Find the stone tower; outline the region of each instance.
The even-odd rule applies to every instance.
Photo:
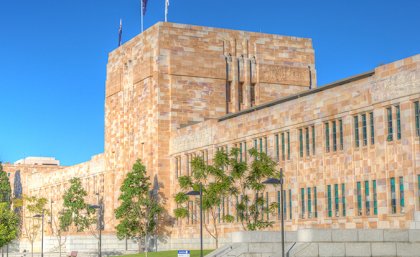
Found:
[[[169,156],[171,134],[181,127],[228,114],[235,113],[278,98],[310,89],[316,87],[316,72],[314,62],[314,51],[310,39],[177,24],[167,23],[158,23],[109,54],[107,69],[105,111],[105,150],[106,170],[114,174],[109,178],[112,186],[108,187],[109,195],[114,195],[112,202],[114,209],[117,205],[118,189],[126,173],[138,157],[144,162],[151,177],[159,181],[161,191],[169,198],[170,161]]]

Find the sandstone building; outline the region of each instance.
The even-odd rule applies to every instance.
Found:
[[[169,213],[176,207],[173,198],[178,189],[176,176],[188,174],[192,157],[198,155],[210,160],[218,148],[230,149],[235,146],[241,149],[242,158],[248,159],[247,150],[254,147],[274,158],[285,172],[285,186],[286,200],[283,209],[286,215],[286,229],[292,231],[304,228],[339,228],[346,229],[393,228],[414,229],[420,226],[420,54],[378,67],[371,71],[319,87],[317,83],[314,51],[311,39],[168,23],[159,23],[110,53],[107,68],[105,107],[105,150],[90,161],[70,167],[43,165],[25,162],[5,165],[12,177],[19,169],[25,195],[41,195],[50,199],[53,216],[61,210],[61,197],[73,176],[80,177],[89,193],[87,201],[96,202],[98,197],[103,198],[105,205],[105,233],[114,247],[123,247],[124,243],[118,244],[114,238],[116,221],[112,211],[118,206],[119,186],[136,159],[142,159],[154,181],[158,182]],[[164,248],[173,248],[198,236],[198,220],[192,214],[190,219],[180,221],[170,229],[170,236],[160,245]],[[242,229],[238,224],[221,224],[221,235]],[[278,189],[270,188],[265,196],[271,202],[278,201]],[[232,210],[233,199],[225,199],[221,212]],[[278,215],[270,215],[268,219],[278,222]],[[193,203],[190,210],[194,213],[199,209]],[[81,234],[77,238],[90,236]]]

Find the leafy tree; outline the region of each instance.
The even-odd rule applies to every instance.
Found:
[[[219,244],[219,234],[218,227],[221,222],[218,222],[219,218],[226,222],[234,222],[234,217],[229,214],[222,215],[220,212],[220,207],[222,203],[222,199],[229,199],[229,196],[236,193],[232,178],[226,171],[229,166],[229,159],[227,154],[222,151],[217,151],[214,159],[213,160],[213,165],[209,165],[200,157],[193,158],[191,162],[192,170],[191,176],[180,176],[178,179],[179,184],[182,191],[176,194],[175,200],[179,207],[173,212],[177,218],[184,218],[194,214],[189,211],[188,206],[189,198],[186,194],[186,192],[191,190],[198,191],[201,183],[202,188],[203,213],[209,214],[209,223],[203,222],[205,229],[214,240],[217,248]],[[200,205],[198,196],[195,200],[197,205]]]
[[[19,226],[18,225],[18,218],[16,214],[11,210],[11,188],[9,178],[4,170],[0,161],[0,248],[6,245],[12,241],[17,238]]]
[[[63,196],[63,202],[64,210],[59,215],[60,227],[60,231],[67,231],[73,227],[78,232],[84,231],[90,227],[91,225],[96,223],[95,213],[95,209],[91,208],[86,204],[85,199],[87,195],[86,190],[82,186],[80,178],[72,178],[70,181],[70,186],[68,190],[66,190]]]
[[[31,251],[33,257],[33,246],[34,242],[39,234],[42,226],[40,218],[36,218],[33,216],[41,214],[48,216],[49,212],[45,210],[47,202],[47,198],[32,196],[24,196],[20,199],[15,199],[15,206],[19,207],[23,207],[23,211],[24,215],[27,219],[23,224],[24,233],[26,237],[27,237],[31,244]]]
[[[3,172],[3,167],[0,161],[0,202],[6,202],[10,205],[11,192],[11,188],[9,178],[7,175],[7,174],[4,170]]]
[[[249,154],[252,160],[249,165],[245,162],[240,160],[240,151],[236,148],[232,148],[229,154],[223,151],[217,151],[212,165],[207,165],[201,157],[194,157],[191,163],[192,167],[191,176],[180,176],[178,180],[181,190],[174,198],[179,207],[174,212],[175,216],[179,218],[184,218],[190,215],[187,203],[189,199],[185,192],[192,190],[199,190],[200,183],[202,184],[203,196],[203,211],[210,216],[210,223],[203,222],[206,231],[216,240],[216,247],[218,247],[218,233],[219,217],[226,222],[235,222],[235,217],[229,214],[223,216],[220,213],[220,206],[223,199],[229,199],[236,198],[235,206],[237,218],[242,224],[243,229],[248,230],[258,230],[273,226],[273,222],[267,220],[264,216],[268,213],[274,213],[277,208],[277,203],[271,203],[267,209],[267,203],[264,197],[257,197],[265,194],[265,186],[262,182],[266,179],[278,175],[275,169],[276,163],[266,154],[255,149],[250,149]],[[255,195],[256,197],[250,197],[250,195]]]
[[[150,179],[147,175],[145,166],[141,162],[139,159],[134,164],[131,171],[127,173],[127,175],[120,188],[121,194],[119,198],[121,202],[120,206],[115,211],[115,217],[120,221],[116,228],[118,239],[131,238],[138,240],[139,253],[141,250],[141,243],[142,239],[146,239],[146,244],[148,247],[147,236],[155,231],[158,225],[156,221],[155,217],[161,213],[163,209],[158,200],[157,193],[155,190],[151,190],[151,186]]]
[[[18,232],[18,218],[16,214],[9,208],[8,203],[0,202],[0,248],[6,245],[12,241],[17,238]]]
[[[62,248],[65,244],[67,240],[67,238],[65,235],[64,236],[60,227],[60,216],[58,215],[54,215],[54,218],[52,215],[50,221],[50,226],[52,235],[56,238],[57,242],[57,249],[59,253],[59,257],[63,256],[62,255]]]
[[[276,171],[276,162],[271,159],[268,155],[263,152],[258,152],[255,148],[249,149],[249,154],[252,159],[252,163],[248,166],[245,162],[238,161],[238,155],[239,151],[236,148],[231,151],[230,159],[231,173],[232,180],[236,181],[235,185],[237,201],[236,210],[241,223],[245,230],[258,230],[273,226],[273,222],[263,218],[269,213],[274,213],[277,208],[277,203],[271,203],[267,209],[267,203],[263,196],[265,192],[265,185],[261,182],[270,177],[279,177],[279,175]],[[256,196],[252,199],[249,194]]]

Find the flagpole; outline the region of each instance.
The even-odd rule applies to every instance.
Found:
[[[168,0],[165,0],[165,22],[167,22],[168,7]]]
[[[144,9],[143,4],[143,0],[140,0],[141,4],[141,31],[142,33],[144,29],[143,24],[143,7]]]

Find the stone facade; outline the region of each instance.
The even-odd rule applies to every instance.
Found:
[[[278,162],[278,167],[285,171],[286,209],[285,229],[293,231],[304,228],[362,229],[367,228],[415,228],[420,223],[413,217],[420,209],[419,187],[420,173],[420,149],[417,119],[415,112],[420,96],[420,54],[409,58],[379,67],[372,71],[306,92],[279,99],[255,109],[249,109],[238,113],[230,114],[177,130],[171,141],[172,170],[175,176],[177,158],[181,160],[179,174],[187,174],[189,156],[200,155],[205,150],[211,157],[218,147],[254,147],[260,148]],[[184,234],[186,229],[194,236],[197,232],[194,224],[185,224],[177,229],[180,234]],[[239,224],[221,224],[222,233],[237,231],[241,229]],[[278,194],[273,188],[268,190],[268,198],[270,202],[277,202]],[[392,114],[392,140],[388,136],[388,107]],[[177,189],[177,183],[174,178],[171,183],[175,193]],[[391,193],[391,177],[396,185]],[[227,199],[230,206],[236,203],[234,199]],[[222,206],[222,212],[233,207]],[[279,216],[275,215],[270,220],[277,221]],[[285,139],[284,150],[282,142],[283,134]],[[396,199],[392,207],[392,196]]]
[[[118,204],[119,188],[127,172],[138,157],[144,162],[153,181],[158,183],[169,215],[175,207],[173,196],[177,192],[176,165],[184,175],[192,155],[205,154],[210,160],[218,147],[255,147],[260,148],[279,162],[278,166],[284,169],[286,178],[286,229],[292,231],[304,228],[360,229],[365,228],[413,228],[417,226],[415,215],[420,209],[418,183],[420,172],[420,145],[416,127],[415,103],[420,100],[420,55],[378,67],[369,72],[317,88],[314,54],[311,39],[168,23],[158,23],[109,54],[107,69],[105,108],[105,153],[93,157],[91,161],[70,167],[55,167],[27,165],[5,165],[5,169],[13,173],[17,170],[24,171],[24,193],[45,196],[53,201],[53,214],[59,212],[60,198],[72,177],[81,177],[84,185],[89,192],[88,201],[95,202],[102,196],[105,204],[105,234],[112,236],[115,232],[116,221],[113,213]],[[196,238],[198,234],[198,221],[194,220],[188,224],[182,220],[169,229],[166,248],[182,239]],[[240,230],[239,224],[221,224],[221,235]],[[392,140],[388,140],[388,107],[392,114]],[[268,189],[269,201],[277,201],[276,189]],[[393,178],[395,192],[391,192],[391,178]],[[226,203],[232,205],[234,199],[227,199]],[[269,218],[277,222],[278,218],[274,215]]]

